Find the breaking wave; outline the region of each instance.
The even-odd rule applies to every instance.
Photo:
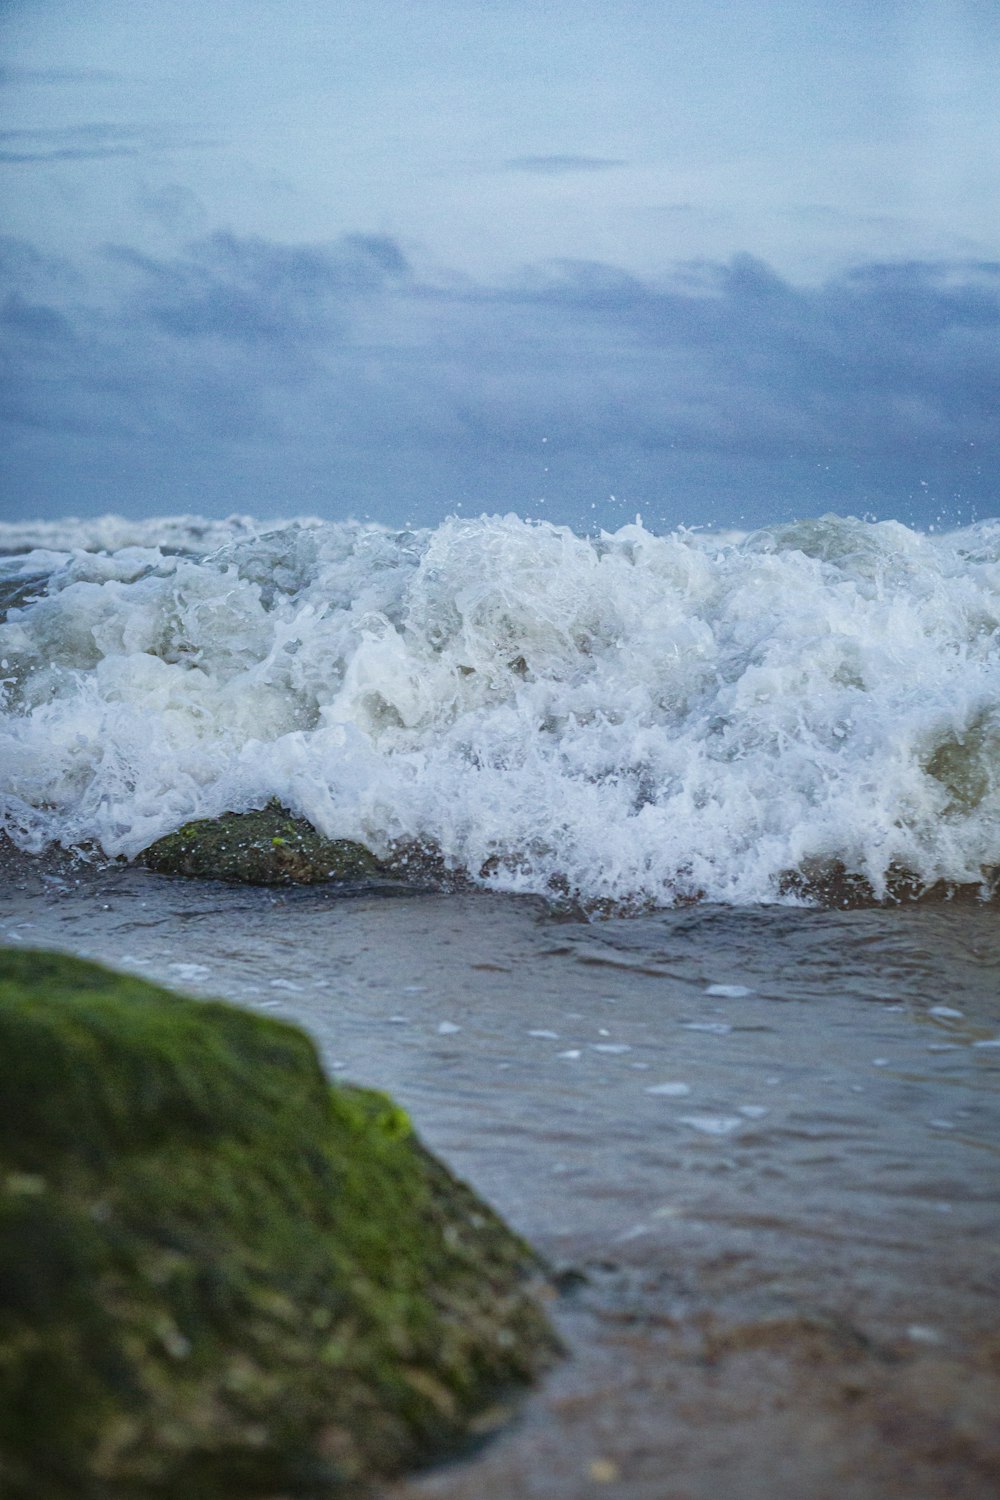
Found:
[[[281,801],[331,836],[359,838],[381,855],[402,844],[432,848],[448,866],[501,890],[568,893],[588,903],[665,905],[698,898],[734,904],[797,899],[813,878],[836,869],[883,897],[901,870],[919,885],[985,883],[1000,864],[1000,522],[938,536],[832,516],[742,535],[683,530],[661,537],[636,524],[596,538],[508,516],[448,521],[433,530],[397,533],[370,524],[297,522],[266,530],[245,519],[72,523],[0,529],[0,664],[0,818],[10,838],[30,851],[54,842],[129,857],[189,819]]]

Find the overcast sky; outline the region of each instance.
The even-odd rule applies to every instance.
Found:
[[[945,526],[1000,512],[1000,4],[980,0],[364,0],[0,0],[0,316],[4,355],[0,516],[311,513],[430,525],[448,514],[512,509],[585,528],[643,518],[658,530],[678,524],[751,525],[829,510]]]

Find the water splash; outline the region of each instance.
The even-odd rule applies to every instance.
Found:
[[[360,838],[381,854],[402,841],[434,848],[448,865],[498,889],[568,893],[584,901],[663,905],[700,898],[731,903],[802,899],[803,888],[832,871],[882,897],[902,870],[918,885],[983,882],[1000,860],[1000,522],[938,536],[832,516],[744,536],[682,531],[659,537],[637,524],[596,538],[509,516],[449,521],[430,531],[395,533],[365,524],[292,524],[259,533],[252,523],[151,522],[116,551],[88,551],[50,527],[39,546],[0,562],[11,605],[0,631],[2,814],[7,833],[26,849],[56,841],[130,856],[187,819],[260,805],[274,795],[333,837]],[[170,526],[171,549],[151,545],[157,527]]]

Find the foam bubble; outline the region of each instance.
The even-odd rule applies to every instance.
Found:
[[[741,538],[694,532],[657,536],[636,525],[595,539],[512,516],[449,521],[431,531],[394,534],[373,525],[308,523],[263,533],[245,520],[203,524],[216,549],[200,554],[187,517],[188,551],[154,544],[175,522],[106,537],[117,551],[80,551],[78,534],[50,525],[37,550],[2,563],[13,603],[1,628],[3,827],[24,848],[87,843],[128,857],[184,821],[280,799],[331,836],[359,838],[383,854],[397,841],[425,842],[478,881],[505,890],[572,893],[589,902],[666,904],[698,897],[733,903],[801,899],[797,882],[838,867],[882,895],[897,868],[923,881],[980,882],[1000,861],[1000,524],[993,522],[941,537],[832,517]]]

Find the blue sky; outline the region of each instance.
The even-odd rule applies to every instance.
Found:
[[[585,528],[644,517],[649,525],[748,525],[830,510],[950,525],[997,512],[1000,402],[1000,10],[992,0],[761,0],[760,4],[454,0],[197,0],[7,0],[0,8],[0,331],[5,345],[0,515],[306,513],[428,525],[449,513],[512,509]]]

